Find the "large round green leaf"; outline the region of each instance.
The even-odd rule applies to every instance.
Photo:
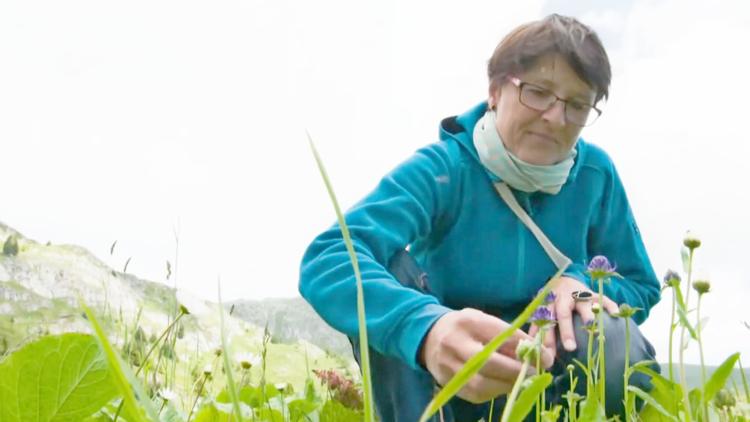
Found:
[[[96,338],[87,334],[69,333],[55,336],[46,336],[21,348],[0,362],[0,420],[4,422],[80,421],[96,412],[117,395],[117,389],[111,380],[107,362],[100,350]]]

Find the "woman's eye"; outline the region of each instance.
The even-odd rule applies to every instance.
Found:
[[[545,98],[550,96],[550,95],[549,91],[543,89],[531,87],[528,87],[527,90],[529,94],[534,96],[538,98]]]
[[[589,106],[587,104],[576,102],[568,102],[569,106],[574,110],[578,111],[582,111],[586,110]]]

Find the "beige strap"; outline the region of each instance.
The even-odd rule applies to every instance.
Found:
[[[495,187],[500,196],[509,207],[534,235],[550,258],[558,269],[563,269],[569,266],[572,262],[569,258],[559,251],[551,242],[520,205],[514,196],[507,184],[503,182],[494,183]]]

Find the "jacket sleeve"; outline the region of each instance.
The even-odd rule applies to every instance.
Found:
[[[660,286],[646,251],[639,231],[628,202],[624,188],[613,164],[610,160],[604,172],[605,178],[604,188],[600,206],[594,213],[591,226],[589,227],[587,245],[589,259],[597,255],[604,255],[616,266],[616,270],[623,278],[613,277],[603,286],[604,294],[619,304],[626,303],[631,306],[643,309],[632,317],[640,325],[647,317],[650,310],[660,299]],[[586,272],[586,263],[574,263],[565,274],[585,282],[594,291],[598,291],[598,287]]]
[[[368,339],[371,347],[386,355],[398,357],[414,369],[422,369],[417,360],[417,353],[423,339],[436,320],[451,310],[439,304],[436,298],[403,286],[386,270],[387,262],[393,254],[416,240],[429,236],[437,221],[441,220],[457,189],[459,171],[453,166],[446,142],[442,142],[424,148],[383,178],[375,190],[354,206],[344,216],[349,229],[362,278]],[[335,225],[314,239],[304,255],[301,265],[299,288],[301,294],[329,325],[351,337],[358,337],[356,280],[339,225]]]

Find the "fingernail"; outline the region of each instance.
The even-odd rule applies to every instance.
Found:
[[[576,345],[575,341],[571,339],[568,339],[564,341],[564,346],[567,351],[572,351],[576,349]]]

